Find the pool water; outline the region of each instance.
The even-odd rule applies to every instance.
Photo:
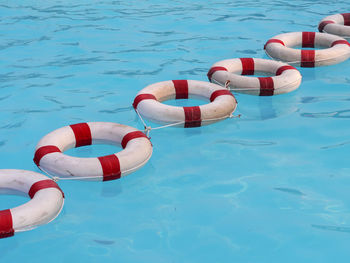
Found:
[[[237,94],[238,106],[235,115],[241,114],[241,118],[233,118],[211,125],[192,129],[168,128],[151,131],[154,153],[149,162],[140,170],[120,180],[106,182],[58,181],[66,197],[65,205],[59,217],[51,223],[0,241],[0,262],[283,262],[345,262],[350,255],[348,246],[350,235],[350,169],[348,158],[350,148],[350,64],[349,60],[337,65],[312,69],[300,68],[304,80],[299,89],[291,93],[272,97],[259,97]],[[104,121],[121,123],[142,129],[142,124],[131,107],[132,101],[139,90],[152,83],[174,79],[192,79],[206,81],[206,74],[212,64],[220,60],[238,57],[267,58],[262,47],[268,39],[280,33],[296,31],[316,31],[318,22],[327,15],[348,12],[348,1],[200,1],[67,1],[17,1],[3,1],[0,5],[0,150],[1,168],[24,169],[39,172],[32,160],[37,142],[46,134],[60,127],[79,122]],[[109,146],[93,146],[71,150],[69,154],[86,157],[112,153],[120,148]],[[1,195],[0,210],[24,203],[26,198]]]

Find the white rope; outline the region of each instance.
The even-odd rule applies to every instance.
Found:
[[[61,180],[73,180],[96,179],[100,179],[104,177],[102,176],[88,176],[84,177],[71,175],[71,177],[61,177],[50,174],[50,173],[40,166],[37,167],[50,178],[54,181],[57,182]],[[148,137],[151,130],[156,130],[174,126],[180,125],[185,123],[185,121],[182,121],[161,126],[153,128],[150,126],[148,126],[137,109],[135,110],[141,121],[144,126],[146,135]],[[228,115],[218,118],[211,119],[201,120],[201,122],[207,122],[216,121],[228,118],[234,118],[238,117],[240,119],[241,115],[234,116],[233,113],[236,110],[237,106],[237,102],[234,109],[234,110]],[[124,175],[126,173],[132,172],[138,169],[144,165],[148,160],[147,160],[137,166],[127,170],[123,171]],[[229,84],[228,80],[225,85],[225,87]]]
[[[181,121],[160,126],[153,128],[151,126],[147,126],[147,125],[141,115],[138,111],[136,108],[136,110],[137,114],[141,120],[145,128],[145,132],[147,132],[147,136],[148,136],[150,131],[153,130],[157,130],[169,127],[177,126],[186,123],[186,121]],[[233,113],[236,110],[237,106],[237,102],[234,109],[229,115],[228,115],[218,118],[209,119],[201,120],[201,122],[210,122],[222,120],[228,118],[241,117],[241,115],[234,116]],[[229,81],[226,82],[229,83]]]
[[[225,86],[225,88],[226,88],[231,91],[237,91],[254,90],[260,90],[260,88],[243,88],[229,87],[227,88],[227,82],[230,83],[229,81],[226,81],[225,84],[223,84],[213,78],[212,77],[212,82],[214,82],[219,85],[222,86],[226,85]],[[285,85],[279,87],[273,88],[276,90],[282,89],[286,87],[294,84],[295,83],[299,82],[302,78],[298,78],[298,79]]]
[[[156,130],[165,128],[170,127],[181,125],[187,123],[184,121],[180,121],[178,122],[172,123],[157,127],[151,128],[153,127],[148,126],[147,128],[149,131],[152,130]],[[216,121],[228,118],[236,117],[240,117],[240,115],[234,116],[232,115],[233,111],[230,115],[228,115],[218,118],[209,119],[201,120],[201,122],[207,122]]]
[[[238,117],[242,116],[240,115],[235,116],[234,117],[233,112],[229,115],[228,115],[218,118],[209,119],[201,120],[201,122],[209,122],[221,120],[229,118]],[[158,127],[152,128],[152,130],[156,130],[169,127],[176,126],[181,124],[185,124],[186,122],[184,121],[179,122],[173,123]]]
[[[101,179],[105,177],[103,176],[86,176],[86,177],[70,175],[73,177],[64,177],[54,176],[44,169],[42,167],[38,166],[38,168],[54,181],[57,182],[60,180],[75,180],[94,179]],[[124,171],[121,171],[123,174],[130,173],[140,168],[145,165],[145,163],[149,160],[150,156],[149,158],[140,164],[135,167],[129,169]]]
[[[144,132],[149,139],[150,139],[149,134],[151,129],[153,129],[149,126],[147,126],[146,122],[144,120],[141,115],[136,108],[135,110],[138,116],[142,122],[144,127]]]
[[[153,128],[152,129],[152,130],[156,130],[164,128],[176,126],[182,124],[186,123],[184,122],[186,121],[182,121],[178,122],[172,123],[165,125]]]
[[[146,123],[145,122],[140,114],[136,108],[135,110],[137,114],[141,120],[145,128],[147,127]]]
[[[64,177],[54,176],[52,175],[40,166],[38,166],[38,168],[54,181],[57,182],[60,180],[75,180],[92,179],[103,178],[103,176],[86,177],[78,177],[77,175],[75,178],[73,174],[72,177]]]
[[[55,182],[59,181],[60,177],[54,176],[52,175],[44,169],[42,167],[38,166],[39,169],[43,172]]]

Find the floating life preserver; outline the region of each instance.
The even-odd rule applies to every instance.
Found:
[[[302,77],[299,71],[295,68],[285,63],[265,59],[253,58],[238,58],[236,59],[229,59],[217,62],[212,66],[207,74],[209,81],[222,85],[225,85],[228,81],[231,90],[252,95],[269,96],[286,93],[297,89],[300,85]],[[276,76],[270,77],[247,77],[241,75],[252,75],[260,73],[268,73]]]
[[[87,123],[81,123],[63,127],[48,134],[41,139],[38,144],[35,152],[34,161],[39,168],[48,173],[61,177],[79,177],[80,179],[99,180],[107,181],[117,179],[141,168],[150,158],[152,154],[152,144],[144,133],[134,128],[119,124],[108,122],[91,122]],[[82,158],[74,157],[63,154],[63,152],[71,148],[94,144],[103,143],[121,145],[124,150],[114,154],[95,158]]]
[[[293,65],[304,67],[313,67],[336,64],[346,60],[350,57],[350,43],[344,39],[338,36],[325,33],[311,32],[293,32],[278,35],[267,41],[264,47],[267,54],[274,59],[281,60]],[[298,46],[299,44],[303,47],[312,48],[316,46],[326,47],[328,48],[319,50],[293,49],[289,47]]]
[[[237,103],[234,97],[230,91],[215,84],[207,82],[192,80],[174,80],[170,81],[165,81],[152,84],[141,90],[134,99],[133,106],[140,114],[157,123],[161,123],[174,124],[174,126],[181,126],[187,128],[205,125],[230,117],[236,108]],[[163,101],[173,99],[187,99],[191,97],[197,97],[210,100],[211,103],[199,106],[187,107],[180,107],[172,106],[161,103]]]
[[[30,230],[40,225],[48,223],[56,218],[60,212],[64,203],[64,194],[57,184],[52,180],[41,174],[30,171],[9,169],[7,170],[0,170],[0,188],[28,194],[31,199],[29,202],[14,208],[0,211],[0,238],[3,238],[13,236],[15,232],[18,232]]]
[[[318,26],[318,31],[323,32],[340,36],[346,38],[350,38],[350,13],[344,13],[340,14],[336,14],[328,16],[321,20]]]

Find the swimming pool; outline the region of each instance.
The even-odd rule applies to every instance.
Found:
[[[259,97],[237,94],[239,118],[230,119],[208,126],[191,129],[170,128],[152,131],[153,156],[144,168],[120,180],[105,182],[58,181],[67,198],[64,209],[58,218],[49,224],[7,239],[0,239],[0,262],[82,261],[89,262],[279,262],[339,262],[350,255],[347,244],[350,230],[348,186],[350,182],[347,155],[349,150],[350,82],[348,71],[350,60],[337,65],[313,69],[299,68],[304,78],[299,89],[291,93],[272,97]],[[326,15],[348,11],[347,1],[329,1],[325,4],[312,1],[205,1],[143,1],[86,1],[80,4],[65,0],[48,3],[44,1],[21,1],[3,2],[0,7],[1,104],[0,117],[1,167],[39,171],[32,160],[35,147],[40,138],[55,129],[74,123],[90,121],[108,121],[143,128],[131,106],[135,94],[148,84],[171,79],[192,79],[206,81],[206,72],[215,61],[237,57],[266,57],[262,47],[269,38],[283,32],[300,31],[316,31],[318,22]],[[94,146],[70,150],[71,155],[92,156],[112,153],[117,149],[111,146]],[[27,198],[1,195],[0,210],[26,202]]]

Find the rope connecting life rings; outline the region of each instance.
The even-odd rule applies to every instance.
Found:
[[[152,144],[145,134],[134,128],[119,124],[108,122],[89,122],[87,123],[81,123],[63,127],[52,132],[43,137],[37,145],[34,160],[37,166],[45,172],[61,177],[75,177],[78,179],[101,180],[105,181],[118,179],[142,167],[150,158],[152,154]],[[123,150],[115,154],[94,158],[81,158],[65,155],[63,152],[71,148],[94,144],[101,144],[106,143],[108,144],[121,145]]]
[[[29,171],[7,169],[9,170],[0,170],[0,188],[20,192],[28,195],[32,199],[28,202],[15,208],[0,211],[0,238],[3,238],[12,236],[17,232],[30,230],[40,225],[48,223],[56,218],[60,212],[64,204],[64,194],[57,184],[52,180],[41,174]]]
[[[292,32],[290,33],[280,34],[267,41],[264,47],[266,52],[271,58],[284,61],[290,64],[302,67],[315,67],[336,64],[346,60],[350,57],[350,43],[344,39],[338,36],[324,33],[312,32]],[[327,47],[326,49],[314,50],[300,49],[302,50],[290,48],[299,45],[300,46],[308,48],[313,48],[317,46],[323,47]]]
[[[237,103],[234,97],[230,91],[215,84],[207,82],[192,80],[173,80],[169,81],[159,82],[148,86],[140,91],[135,98],[133,104],[134,109],[142,115],[151,120],[157,123],[162,123],[175,124],[172,126],[186,127],[184,128],[197,127],[213,123],[231,116],[236,109]],[[163,101],[173,99],[187,99],[192,97],[202,98],[210,100],[210,103],[205,105],[189,107],[180,107],[172,106],[161,103]]]
[[[319,32],[323,32],[340,36],[346,38],[350,38],[350,13],[344,13],[340,14],[336,14],[328,16],[322,19],[319,24],[318,27]]]
[[[299,87],[302,79],[300,72],[295,68],[285,63],[271,60],[255,58],[238,58],[234,59],[229,59],[217,62],[213,65],[207,74],[209,81],[223,85],[229,81],[230,90],[253,95],[265,96],[269,96],[291,92]],[[272,77],[247,77],[244,75],[252,75],[260,73],[266,73],[276,75]]]

